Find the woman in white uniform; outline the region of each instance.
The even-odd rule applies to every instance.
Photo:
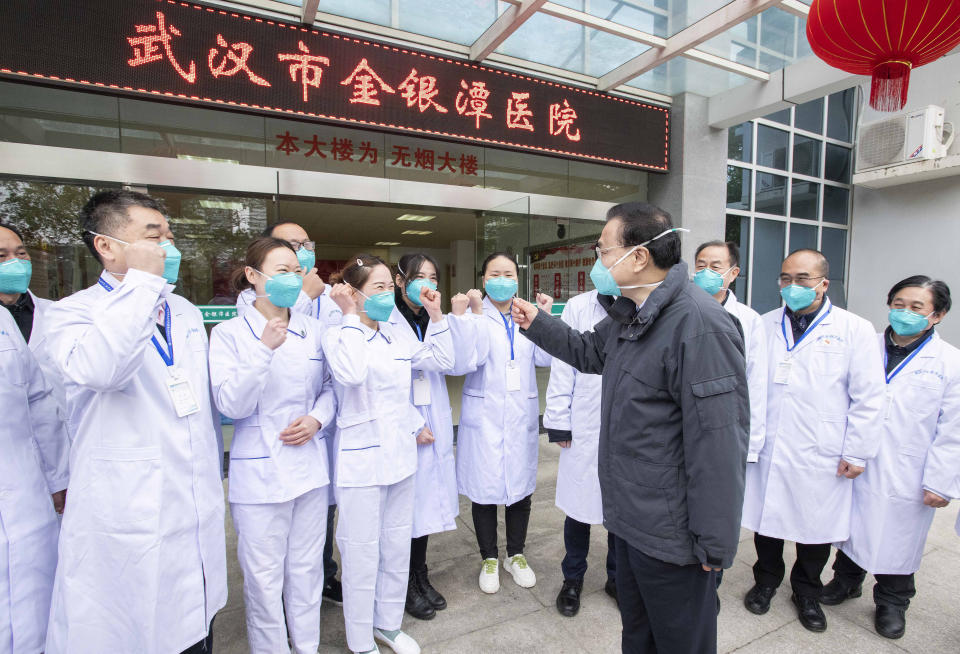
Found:
[[[378,257],[361,255],[343,270],[341,283],[331,289],[331,297],[344,312],[342,324],[327,331],[322,342],[332,371],[338,404],[337,419],[335,477],[339,515],[336,536],[341,556],[347,645],[352,652],[377,652],[376,640],[400,654],[419,654],[419,645],[401,629],[408,581],[418,444],[428,444],[433,436],[423,416],[411,402],[412,370],[439,372],[452,368],[454,361],[450,329],[440,309],[440,293],[428,288],[421,289],[420,299],[430,318],[422,344],[401,335],[408,327],[388,322],[395,307],[394,284],[389,267]]]
[[[823,590],[820,603],[834,605],[861,594],[866,572],[874,575],[875,628],[880,635],[897,639],[905,633],[905,612],[915,592],[914,573],[919,569],[927,536],[937,508],[946,507],[950,498],[960,498],[960,350],[944,342],[935,329],[952,305],[948,285],[921,275],[910,277],[896,284],[888,294],[889,326],[879,337],[883,348],[887,387],[882,422],[878,427],[879,450],[876,458],[853,483],[853,508],[849,540],[841,545],[834,564],[835,577]]]
[[[284,614],[295,653],[316,654],[319,646],[324,549],[329,485],[327,449],[317,431],[334,419],[334,398],[330,375],[322,353],[322,325],[314,319],[292,310],[303,283],[297,256],[287,242],[270,237],[260,237],[248,247],[245,264],[233,282],[237,293],[251,288],[256,297],[251,309],[211,330],[210,371],[214,398],[219,411],[235,421],[235,433],[230,452],[229,502],[238,538],[238,557],[243,573],[248,637],[251,652],[289,652]]]
[[[536,485],[539,439],[539,405],[535,366],[549,367],[552,358],[521,335],[511,316],[512,301],[518,290],[518,265],[507,253],[493,253],[483,263],[481,269],[486,295],[482,303],[482,314],[475,316],[477,351],[474,363],[465,380],[458,437],[457,474],[459,492],[472,500],[472,514],[482,561],[479,583],[482,592],[495,594],[499,589],[499,554],[497,544],[497,506],[505,505],[507,552],[504,567],[521,587],[534,587],[537,578],[525,558],[524,551],[532,494]],[[552,301],[546,296],[540,296],[545,302],[540,306],[547,312]]]
[[[58,522],[38,458],[37,440],[42,440],[40,431],[60,429],[59,425],[37,418],[44,411],[56,410],[51,401],[51,386],[46,382],[17,325],[8,310],[0,306],[0,404],[4,412],[4,420],[0,422],[0,512],[0,654],[36,654],[43,652],[57,560]]]
[[[434,440],[418,445],[418,464],[415,479],[414,506],[410,560],[410,569],[405,612],[419,619],[428,620],[447,607],[446,599],[434,588],[429,579],[426,558],[429,535],[455,529],[459,506],[453,445],[453,424],[445,374],[456,374],[456,370],[428,371],[413,368],[411,401],[424,418]],[[399,259],[395,276],[395,307],[390,319],[398,334],[415,346],[423,341],[430,323],[430,316],[419,299],[423,288],[437,290],[439,265],[433,257],[424,253],[407,253]],[[468,360],[475,345],[472,327],[460,320],[449,320],[457,361]],[[466,308],[467,296],[458,295],[454,300],[454,313],[463,314]]]

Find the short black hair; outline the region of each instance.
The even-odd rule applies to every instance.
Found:
[[[164,213],[164,208],[159,201],[143,193],[129,190],[105,190],[97,193],[91,197],[81,210],[79,218],[83,241],[98,262],[103,263],[94,245],[94,232],[99,234],[112,235],[129,221],[128,209],[132,207],[138,206]]]
[[[23,243],[24,241],[23,235],[20,230],[16,227],[11,224],[5,223],[7,222],[0,221],[0,228],[4,228],[9,230],[13,232]]]
[[[739,247],[736,243],[729,241],[714,240],[703,243],[699,246],[695,253],[694,260],[696,260],[704,249],[711,247],[726,247],[728,251],[729,259],[732,266],[740,267],[740,254]]]
[[[481,278],[485,275],[488,266],[491,261],[499,257],[503,257],[509,260],[514,264],[517,273],[519,276],[519,267],[516,261],[512,255],[503,251],[498,251],[492,253],[485,258],[481,265]]]
[[[818,259],[818,264],[820,275],[825,279],[829,278],[830,272],[829,262],[824,254],[816,249],[808,248],[802,248],[792,251],[787,258],[788,258],[796,254],[810,254],[815,255]]]
[[[271,225],[266,226],[260,236],[267,237],[273,237],[273,233],[277,227],[288,224],[292,224],[297,226],[301,226],[293,221],[284,220],[278,222]]]
[[[948,286],[945,282],[939,280],[935,280],[925,275],[915,275],[902,280],[893,286],[890,290],[887,297],[887,304],[890,305],[899,291],[905,288],[912,287],[917,287],[930,290],[933,298],[934,311],[939,314],[948,312],[952,305],[950,290]]]
[[[620,238],[623,245],[629,247],[639,245],[649,241],[664,232],[674,227],[670,214],[661,208],[644,202],[630,202],[617,205],[608,210],[606,220],[619,219],[622,223]],[[681,261],[681,242],[677,233],[673,232],[647,244],[645,248],[649,251],[654,264],[658,268],[667,270]]]

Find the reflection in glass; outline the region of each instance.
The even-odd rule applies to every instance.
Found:
[[[796,106],[795,111],[795,128],[801,129],[822,135],[823,127],[824,98],[818,98],[816,99]]]
[[[757,187],[755,201],[755,212],[778,215],[786,215],[786,186],[787,178],[782,176],[757,172]]]
[[[849,197],[850,193],[848,189],[828,185],[824,185],[824,196],[823,219],[825,221],[841,224],[847,224],[849,211]]]
[[[777,281],[783,258],[786,223],[758,218],[755,220],[752,297],[751,306],[761,314],[779,307],[781,303]]]
[[[817,226],[798,223],[790,223],[790,229],[789,246],[788,251],[793,252],[799,249],[817,249]]]
[[[819,202],[819,184],[795,179],[792,184],[791,205],[790,217],[812,220],[816,220]]]
[[[841,183],[850,183],[851,163],[852,158],[850,149],[828,143],[826,149],[824,173],[824,177],[829,180]]]
[[[773,122],[777,122],[789,126],[790,124],[790,109],[785,109],[769,114],[763,117],[764,119],[769,120]]]
[[[750,250],[749,246],[750,238],[750,218],[745,216],[727,215],[724,240],[736,243],[740,251],[740,273],[737,278],[729,287],[738,296],[741,302],[745,302],[748,285],[748,273],[750,262]]]
[[[820,175],[820,155],[822,142],[799,134],[794,134],[793,160],[792,165],[794,173],[817,177]]]
[[[735,166],[727,166],[727,208],[746,210],[750,210],[750,198],[751,192],[750,171],[746,169]]]
[[[788,132],[763,125],[758,125],[757,132],[757,165],[783,170],[787,170],[787,151],[789,140]]]
[[[854,101],[856,88],[852,88],[830,95],[828,99],[828,120],[827,135],[831,138],[851,143],[853,139],[854,111]]]
[[[747,122],[729,128],[728,133],[728,159],[732,159],[748,163],[752,163],[752,140],[753,122]]]
[[[847,230],[823,227],[821,241],[821,251],[828,261],[830,269],[829,277],[830,281],[830,286],[828,290],[828,296],[833,303],[842,308],[846,308],[846,289],[843,281],[845,277]]]

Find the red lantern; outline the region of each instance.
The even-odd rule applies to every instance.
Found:
[[[870,105],[878,111],[897,111],[906,104],[911,69],[930,63],[944,55],[960,43],[960,0],[813,0],[807,22],[807,38],[814,53],[830,65],[850,73],[872,76]]]

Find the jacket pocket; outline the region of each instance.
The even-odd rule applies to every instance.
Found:
[[[831,376],[839,375],[843,370],[843,365],[845,356],[845,352],[838,348],[826,346],[814,346],[813,359],[814,357],[814,368],[819,374]]]
[[[337,480],[348,484],[372,482],[376,477],[377,471],[378,451],[380,447],[380,438],[376,421],[370,417],[366,421],[345,425],[338,418],[339,434],[339,450],[337,456]]]
[[[121,526],[135,534],[152,533],[158,525],[162,501],[161,447],[123,448],[97,447],[90,450],[90,457],[97,472],[89,490],[92,500],[91,519],[109,533],[117,533]]]
[[[817,449],[822,456],[837,457],[842,455],[843,446],[847,424],[847,417],[843,415],[821,415],[817,432]]]
[[[926,416],[938,412],[942,398],[942,388],[929,381],[925,382],[910,380],[904,389],[906,405],[913,414],[920,416]]]
[[[620,492],[613,501],[621,520],[632,525],[641,532],[664,539],[676,538],[681,527],[686,527],[685,502],[679,480],[679,467],[668,464],[660,464],[622,457],[613,457],[611,464],[613,474],[619,478]]]
[[[737,388],[739,381],[735,374],[724,376],[691,384],[692,393],[696,398],[696,407],[702,430],[720,429],[736,422],[738,418],[735,404],[731,403],[733,391]]]

